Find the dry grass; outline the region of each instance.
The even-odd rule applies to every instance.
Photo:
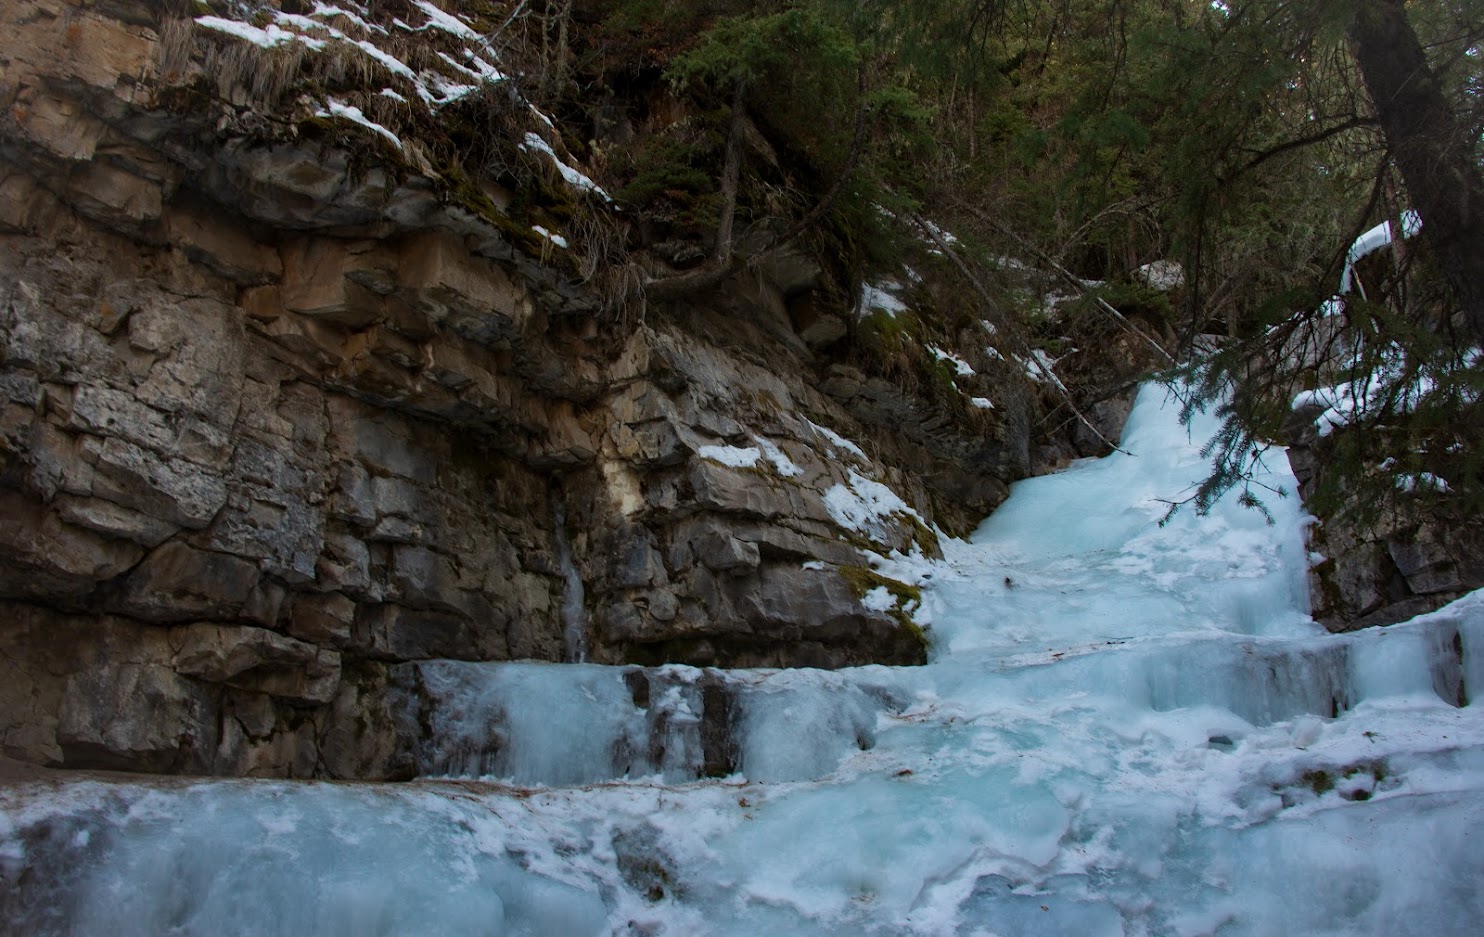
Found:
[[[245,42],[230,42],[209,46],[205,53],[204,70],[214,81],[221,98],[237,104],[267,109],[276,106],[286,91],[299,84],[306,55],[314,54],[301,45],[293,43],[266,49]]]
[[[168,16],[163,18],[159,28],[159,43],[158,64],[159,72],[167,82],[173,82],[188,72],[195,48],[195,26],[193,20],[187,16]]]

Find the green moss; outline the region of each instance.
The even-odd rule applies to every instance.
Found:
[[[961,397],[956,381],[957,371],[949,361],[935,359],[924,359],[923,367],[925,382],[932,390],[934,396],[946,402]]]
[[[914,337],[920,330],[920,324],[916,316],[907,310],[893,315],[881,310],[874,310],[862,318],[858,327],[858,333],[863,344],[878,351],[893,354],[901,351],[909,338]]]
[[[910,543],[916,544],[927,557],[935,559],[942,557],[941,545],[937,534],[915,515],[898,513],[892,516],[907,522],[911,528]],[[842,530],[836,534],[837,538],[863,552],[872,553],[881,551],[883,547],[890,549],[900,549],[899,545],[876,540],[861,533]],[[910,589],[916,588],[898,583],[904,588]],[[885,580],[879,585],[895,580]],[[858,567],[844,567],[852,570]],[[798,484],[790,480],[784,480],[794,484]],[[875,586],[867,586],[867,591]]]
[[[714,189],[715,171],[696,164],[702,160],[714,157],[713,148],[700,141],[680,139],[663,139],[657,143],[640,151],[634,158],[634,179],[615,193],[616,200],[630,209],[644,207],[663,194],[673,198],[695,198]]]
[[[1386,779],[1389,773],[1385,761],[1378,760],[1373,762],[1365,762],[1352,766],[1345,771],[1344,776],[1348,778],[1368,774],[1378,783]]]
[[[550,230],[559,231],[565,227],[563,221],[571,218],[570,200],[563,210],[547,204],[538,205],[525,198],[521,204],[512,205],[511,215],[501,211],[484,191],[457,166],[442,167],[440,171],[445,185],[445,197],[466,209],[497,228],[520,250],[531,256],[542,258],[547,265],[570,267],[569,272],[577,273],[578,260],[570,251],[552,250],[548,241],[531,228],[531,224],[541,224]],[[530,223],[520,220],[522,216],[530,219]]]
[[[912,527],[912,542],[916,544],[927,557],[937,559],[942,557],[941,545],[937,536],[924,522],[914,515],[905,515]]]
[[[1303,772],[1301,779],[1302,783],[1309,788],[1317,795],[1322,795],[1334,789],[1335,783],[1334,777],[1330,772],[1320,769],[1311,769]]]
[[[858,598],[879,587],[884,587],[898,600],[898,604],[904,604],[911,601],[921,602],[921,588],[882,575],[867,567],[852,565],[839,567],[838,573],[852,586]]]
[[[538,211],[543,212],[560,224],[564,224],[572,219],[577,210],[576,195],[573,189],[564,182],[556,170],[545,164],[539,164],[529,184],[518,189],[510,210],[516,215]]]
[[[921,627],[914,621],[908,608],[916,609],[921,606],[922,597],[921,588],[882,575],[867,567],[852,565],[839,567],[838,572],[851,586],[857,598],[862,598],[876,588],[884,588],[896,599],[894,607],[887,612],[924,649],[929,646],[929,639]]]
[[[925,631],[909,615],[895,615],[902,629],[911,637],[913,641],[925,651],[930,647],[931,642]]]
[[[875,552],[882,546],[862,534],[843,530],[836,535],[839,539],[863,552]]]
[[[653,858],[644,858],[633,861],[631,865],[623,870],[627,880],[634,884],[642,884],[644,897],[652,903],[660,902],[675,890],[672,876],[667,868]]]
[[[1338,779],[1348,779],[1369,775],[1375,784],[1379,784],[1388,777],[1389,772],[1386,764],[1382,759],[1354,764],[1348,767],[1331,769],[1313,768],[1304,771],[1300,776],[1299,781],[1316,795],[1322,796],[1336,789]],[[1350,786],[1340,794],[1347,800],[1362,801],[1370,799],[1372,792],[1370,788]]]

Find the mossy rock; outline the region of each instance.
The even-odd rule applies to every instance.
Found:
[[[912,542],[917,545],[924,555],[932,559],[941,559],[943,555],[938,535],[919,518],[912,515],[905,515],[912,527]]]
[[[925,650],[930,646],[929,638],[921,626],[916,623],[908,609],[921,608],[922,594],[920,587],[887,577],[867,567],[854,565],[839,567],[838,572],[850,585],[857,598],[862,598],[877,588],[885,588],[895,599],[895,606],[886,612]]]

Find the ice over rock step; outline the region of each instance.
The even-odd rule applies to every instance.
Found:
[[[494,779],[521,785],[569,786],[627,779],[661,779],[670,783],[740,774],[757,781],[809,780],[829,774],[848,754],[873,747],[878,717],[901,712],[909,700],[886,679],[885,668],[868,668],[868,674],[818,671],[726,671],[675,666],[652,668],[516,663],[488,664],[442,661],[404,665],[398,678],[401,688],[399,733],[420,776]]]
[[[729,671],[680,667],[657,668],[439,661],[405,665],[400,674],[400,737],[418,776],[497,780],[518,785],[572,786],[623,780],[679,782],[730,775],[761,782],[813,780],[829,775],[854,753],[873,748],[879,727],[899,722],[918,699],[939,697],[933,674],[876,667],[839,671]],[[973,655],[961,667],[998,671],[979,678],[1005,698],[1075,698],[1093,689],[1132,706],[1159,711],[1202,708],[1222,709],[1257,727],[1305,716],[1335,717],[1366,700],[1421,695],[1461,707],[1484,693],[1484,621],[1463,621],[1444,615],[1388,629],[1301,641],[1266,641],[1226,635],[1158,645],[1108,645],[1094,652],[1023,664],[998,663],[989,654]]]
[[[1408,623],[1341,636],[1327,635],[1304,614],[1303,518],[1292,502],[1273,504],[1274,526],[1224,499],[1207,519],[1184,513],[1162,528],[1160,501],[1203,475],[1207,466],[1158,393],[1141,392],[1119,454],[1023,483],[970,541],[949,543],[942,562],[896,557],[882,572],[921,582],[937,655],[926,667],[768,671],[430,662],[396,669],[400,742],[412,784],[67,779],[0,789],[0,930],[27,934],[338,935],[470,934],[683,937],[914,935],[921,937],[1159,937],[1308,935],[1426,937],[1475,934],[1484,915],[1484,706],[1484,592]]]

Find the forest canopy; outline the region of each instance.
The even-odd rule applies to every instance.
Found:
[[[595,137],[626,208],[700,240],[726,236],[711,256],[717,271],[747,260],[732,250],[733,228],[772,224],[771,248],[794,239],[827,256],[857,281],[888,260],[911,219],[930,217],[956,236],[961,253],[990,273],[1007,258],[1050,266],[1095,286],[1096,301],[1164,319],[1194,403],[1219,406],[1228,420],[1212,448],[1214,475],[1190,501],[1199,510],[1217,493],[1245,483],[1255,455],[1294,432],[1295,410],[1323,412],[1334,466],[1317,496],[1322,508],[1398,512],[1420,502],[1464,517],[1481,507],[1479,347],[1484,334],[1484,188],[1480,181],[1484,7],[1478,0],[1214,0],[701,0],[552,0],[529,17],[545,51],[542,81],[550,103],[602,125],[615,115],[594,113],[586,88],[662,89],[691,116],[652,136]],[[1179,289],[1154,297],[1138,273],[1154,262],[1180,273]],[[1034,331],[1039,310],[1004,294],[1001,311]],[[1354,257],[1357,238],[1386,224],[1385,248]]]

